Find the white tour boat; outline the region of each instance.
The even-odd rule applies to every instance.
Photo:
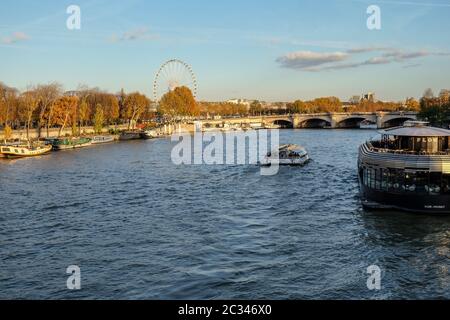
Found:
[[[309,155],[305,148],[295,145],[290,144],[288,145],[284,145],[280,146],[278,151],[276,150],[268,153],[265,157],[259,164],[263,166],[278,165],[299,166],[304,166],[310,159]]]

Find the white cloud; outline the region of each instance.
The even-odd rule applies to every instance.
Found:
[[[407,69],[415,68],[421,66],[421,64],[419,63],[415,63],[417,64],[412,64],[406,65],[402,68]]]
[[[376,52],[392,50],[390,48],[384,47],[357,47],[347,50],[346,52],[350,54],[365,53]]]
[[[390,64],[395,63],[404,63],[416,59],[431,56],[450,56],[450,52],[431,52],[423,50],[419,51],[405,51],[391,48],[373,47],[359,48],[350,49],[344,52],[335,52],[331,53],[304,51],[290,53],[277,59],[277,61],[282,67],[305,71],[315,72],[329,70],[338,70],[355,68],[364,66]],[[368,58],[363,61],[354,61],[344,62],[344,60],[351,60],[355,55],[365,53],[372,53],[374,52],[381,52],[381,55]]]
[[[131,41],[142,40],[147,41],[154,40],[159,38],[159,36],[154,34],[150,33],[148,28],[140,28],[125,32],[121,35],[117,35],[113,34],[110,39],[110,41],[114,42],[125,41]]]
[[[383,57],[388,58],[390,58],[398,62],[401,62],[407,60],[428,56],[432,54],[426,51],[407,52],[397,51],[392,51],[394,52],[390,52],[383,54]]]
[[[342,52],[334,52],[330,53],[306,51],[300,51],[289,53],[277,59],[277,61],[282,67],[295,69],[306,70],[334,62],[338,62],[346,60],[349,56],[349,54]]]
[[[21,41],[25,41],[30,39],[30,37],[23,32],[15,32],[10,36],[5,37],[1,40],[5,44],[13,44]]]

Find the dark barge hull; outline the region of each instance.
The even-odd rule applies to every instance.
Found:
[[[396,210],[419,213],[430,214],[450,214],[450,195],[430,196],[432,195],[409,195],[392,193],[370,189],[360,183],[361,198],[362,204],[366,209],[387,210]]]

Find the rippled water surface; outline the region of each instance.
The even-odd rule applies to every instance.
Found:
[[[363,212],[359,202],[356,164],[358,145],[374,135],[374,131],[342,130],[288,130],[281,133],[282,142],[296,143],[306,146],[314,160],[304,168],[285,167],[275,176],[261,176],[258,168],[253,166],[174,166],[169,158],[173,144],[168,140],[140,141],[107,145],[79,150],[55,153],[40,158],[0,161],[0,298],[55,299],[85,298],[102,299],[269,299],[450,298],[450,217],[428,216],[389,212]],[[375,264],[383,269],[382,290],[376,292],[367,290],[367,267]],[[70,265],[81,266],[82,290],[73,292],[66,289],[66,268]]]

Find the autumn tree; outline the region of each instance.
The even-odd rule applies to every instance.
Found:
[[[150,100],[144,95],[139,93],[140,92],[136,92],[127,95],[124,102],[122,113],[122,117],[128,120],[129,126],[128,124],[128,129],[131,129],[139,119],[142,114],[149,108],[150,104]]]
[[[251,115],[261,115],[262,111],[263,111],[262,104],[257,100],[256,100],[251,103],[249,111]]]
[[[22,94],[19,104],[19,112],[20,118],[25,124],[27,140],[29,140],[29,131],[33,120],[33,116],[39,105],[39,98],[36,92],[31,88]]]
[[[411,97],[412,98],[407,98],[405,104],[407,110],[414,111],[420,111],[420,102],[415,99]]]
[[[78,93],[81,103],[87,103],[87,106],[83,104],[84,112],[80,112],[80,116],[84,118],[83,123],[94,117],[97,107],[97,105],[101,105],[103,110],[104,120],[108,123],[116,123],[120,117],[119,101],[116,95],[112,94],[102,91],[97,88],[91,89],[84,86]]]
[[[447,90],[442,90],[438,98],[429,92],[432,89],[427,89],[424,94],[420,101],[420,108],[419,117],[430,122],[432,124],[438,126],[448,127],[450,120],[450,98],[446,91]]]
[[[207,116],[208,115],[219,115],[223,116],[240,115],[248,115],[248,109],[246,105],[242,104],[238,104],[226,102],[203,102],[197,102],[198,109],[200,114]]]
[[[5,142],[11,138],[12,134],[12,129],[9,122],[10,118],[10,109],[14,106],[16,99],[16,94],[14,90],[8,87],[0,82],[0,125],[2,125],[4,130],[4,138]]]
[[[120,112],[118,100],[114,95],[108,94],[107,98],[106,98],[108,103],[106,105],[104,110],[105,114],[105,119],[109,124],[114,123],[116,123],[120,116]]]
[[[320,97],[322,98],[317,98],[312,101],[313,105],[315,106],[315,110],[312,112],[341,112],[342,110],[342,104],[339,98],[335,97]]]
[[[126,114],[125,107],[126,94],[124,90],[125,89],[121,89],[120,93],[117,94],[118,103],[119,107],[119,118],[122,119],[123,117],[122,115]]]
[[[161,114],[167,115],[171,117],[182,116],[196,116],[200,114],[200,111],[193,95],[191,91],[188,87],[182,86],[183,87],[178,87],[171,91],[165,94],[161,99],[159,106],[158,112]]]
[[[19,103],[18,94],[18,90],[9,87],[1,83],[0,84],[0,124],[3,124],[4,127],[11,127],[15,121],[16,123],[18,119],[18,107]]]
[[[12,135],[13,132],[11,127],[8,125],[7,124],[4,128],[4,140],[5,142],[10,139],[11,139]]]
[[[55,101],[61,96],[62,86],[58,83],[52,83],[44,85],[38,85],[34,90],[37,97],[39,101],[38,109],[37,124],[38,128],[38,132],[39,138],[41,135],[41,130],[44,123],[46,122],[47,134],[47,138],[49,133],[48,132],[52,122],[51,118],[53,113],[52,109]]]
[[[58,99],[54,102],[53,108],[55,123],[60,126],[58,135],[59,137],[67,125],[71,125],[73,122],[74,116],[77,112],[78,101],[78,97],[73,96],[69,97],[70,96],[65,96]]]
[[[306,113],[307,112],[306,105],[303,101],[299,100],[296,100],[296,101],[287,105],[287,111],[292,114]]]
[[[103,128],[104,120],[104,113],[103,108],[99,103],[96,107],[96,111],[95,112],[93,121],[94,125],[94,129],[95,133],[101,133]]]
[[[83,130],[84,124],[88,121],[90,120],[90,114],[89,107],[86,101],[84,100],[83,99],[80,103],[79,108],[79,118],[81,130]],[[81,132],[80,133],[81,135]]]
[[[0,125],[4,126],[6,124],[7,120],[7,113],[6,92],[7,88],[3,85],[0,82]]]

